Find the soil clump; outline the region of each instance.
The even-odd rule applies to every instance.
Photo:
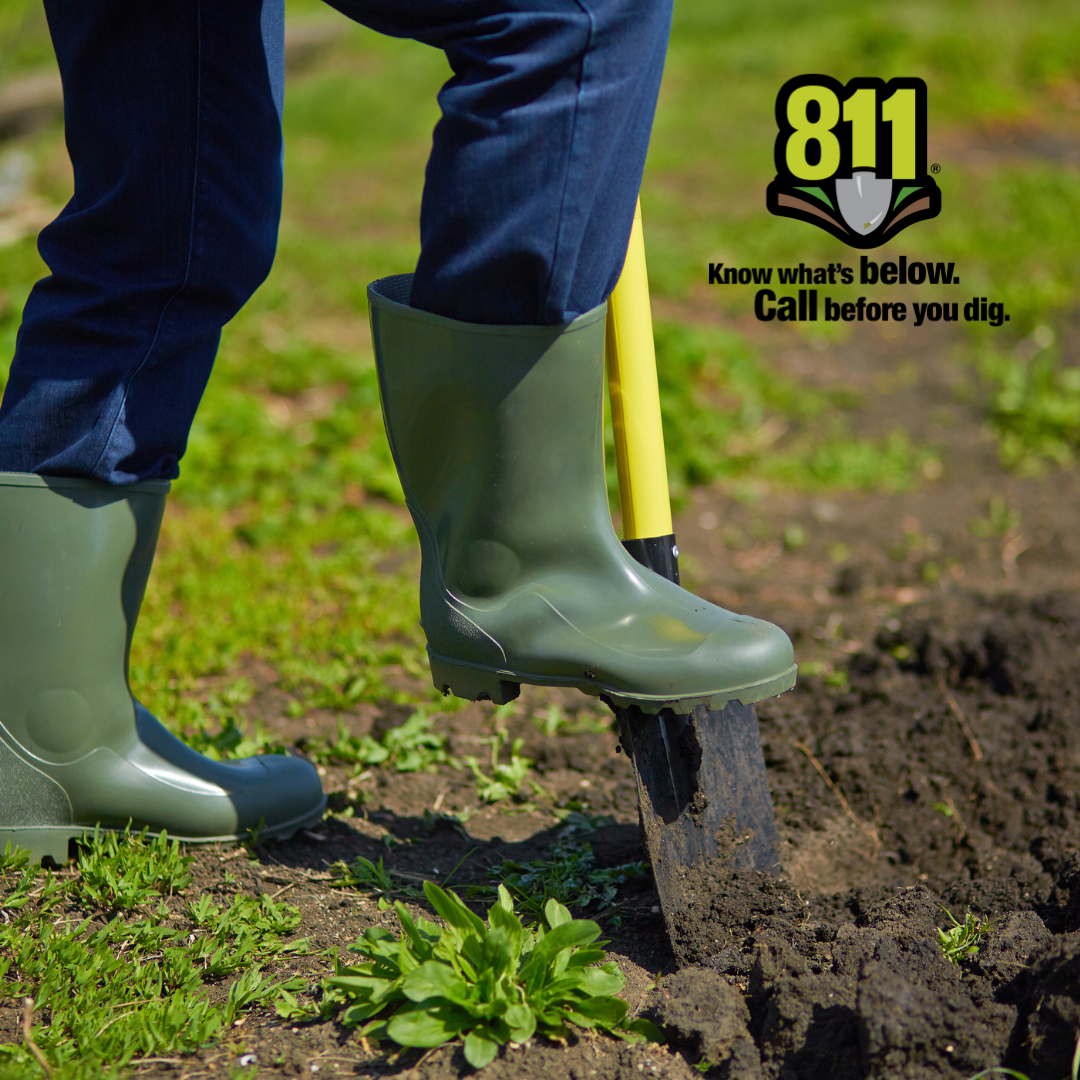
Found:
[[[787,857],[782,875],[697,868],[683,877],[689,915],[677,928],[673,951],[687,969],[661,985],[650,1008],[673,1042],[715,1062],[716,1075],[788,1079],[829,1075],[836,1080],[873,1080],[899,1076],[961,1078],[1000,1064],[1048,1079],[1068,1075],[1080,1030],[1080,737],[1075,696],[1080,614],[1074,597],[1052,594],[995,603],[962,594],[878,628],[870,646],[849,656],[845,683],[828,692],[806,687],[761,709],[762,734]],[[756,1050],[736,1062],[717,1032],[737,1022],[717,979],[746,994],[745,1028]],[[985,931],[970,954],[947,958],[939,935],[971,912]],[[858,884],[842,890],[828,886],[859,864]]]

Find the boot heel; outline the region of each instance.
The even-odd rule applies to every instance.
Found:
[[[497,705],[502,705],[517,698],[520,693],[520,683],[499,678],[498,673],[475,667],[451,663],[428,652],[433,683],[438,690],[445,695],[452,693],[457,697],[475,701],[488,700]]]
[[[40,864],[42,858],[48,857],[59,867],[65,867],[69,860],[69,842],[76,839],[93,830],[85,827],[0,827],[0,853],[1,855],[9,842],[13,848],[29,849],[33,864]]]

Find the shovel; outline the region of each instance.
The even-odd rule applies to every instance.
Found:
[[[700,705],[688,714],[677,714],[668,709],[649,716],[636,706],[615,709],[622,747],[631,758],[636,779],[642,829],[668,931],[678,954],[682,923],[698,878],[741,868],[777,872],[776,830],[754,705],[732,701],[719,710]],[[625,547],[639,563],[678,584],[678,552],[672,527],[642,229],[639,202],[622,277],[609,301],[607,332],[607,364]]]

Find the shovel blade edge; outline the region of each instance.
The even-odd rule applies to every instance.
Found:
[[[687,901],[683,882],[689,869],[708,867],[711,873],[729,873],[736,868],[778,873],[777,834],[755,709],[735,701],[716,711],[702,705],[689,714],[676,714],[668,710],[648,716],[635,707],[616,709],[623,749],[630,755],[635,774],[643,835],[669,933],[685,912]]]

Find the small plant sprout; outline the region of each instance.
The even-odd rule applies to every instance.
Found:
[[[530,759],[518,756],[525,740],[516,738],[511,746],[509,763],[500,763],[499,757],[504,737],[498,733],[485,741],[491,745],[490,764],[490,775],[485,774],[475,756],[470,755],[463,758],[464,765],[472,772],[475,780],[477,795],[482,803],[495,803],[509,798],[518,799],[532,764]],[[538,785],[533,784],[534,791],[542,792]]]
[[[607,868],[596,868],[593,847],[581,837],[601,826],[614,823],[614,818],[594,817],[579,813],[571,813],[560,836],[543,857],[524,863],[506,860],[488,871],[488,876],[506,886],[525,915],[532,920],[540,920],[547,901],[552,899],[570,908],[580,910],[590,908],[611,927],[618,927],[622,920],[616,897],[619,886],[630,880],[642,878],[649,873],[648,862],[638,861]]]
[[[358,855],[351,866],[342,861],[335,863],[333,869],[337,875],[328,884],[335,888],[355,888],[362,891],[374,893],[379,899],[379,907],[385,909],[384,900],[392,895],[416,898],[420,896],[420,890],[412,886],[395,884],[393,871],[386,870],[381,856],[377,864]]]
[[[437,1047],[461,1038],[467,1062],[478,1070],[491,1063],[501,1045],[524,1043],[537,1032],[557,1039],[568,1035],[567,1022],[632,1040],[655,1037],[656,1029],[646,1022],[626,1023],[627,1004],[614,996],[625,985],[623,976],[595,942],[601,930],[594,922],[572,919],[568,910],[552,899],[545,905],[542,925],[534,932],[525,929],[505,888],[501,887],[485,923],[455,895],[425,881],[424,894],[444,925],[414,918],[400,901],[395,905],[403,933],[400,939],[382,927],[371,927],[349,950],[362,958],[359,964],[339,967],[329,985],[349,1002],[341,1017],[343,1024],[360,1028],[361,1036],[391,1040],[405,1047]]]
[[[538,713],[533,717],[533,722],[546,737],[551,738],[555,737],[560,733],[560,729],[568,725],[568,718],[558,704],[553,703],[542,713]]]
[[[430,770],[448,760],[445,736],[431,730],[434,720],[420,710],[402,724],[387,731],[381,740],[368,735],[356,736],[347,731],[343,722],[339,720],[337,736],[334,740],[309,740],[305,748],[312,760],[320,764],[339,764],[356,766],[358,771],[366,767],[383,765],[403,773]]]
[[[989,920],[979,921],[971,912],[967,912],[963,923],[958,922],[948,910],[943,908],[953,926],[946,930],[938,929],[939,941],[946,957],[954,964],[959,964],[962,960],[974,957],[979,951],[981,939],[991,931],[992,925]]]

